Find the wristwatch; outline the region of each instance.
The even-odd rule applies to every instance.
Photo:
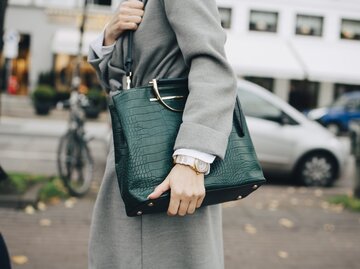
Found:
[[[186,165],[190,167],[198,174],[202,173],[203,174],[207,175],[209,173],[210,169],[210,164],[201,160],[190,156],[184,155],[178,155],[174,156],[174,164],[181,164]]]

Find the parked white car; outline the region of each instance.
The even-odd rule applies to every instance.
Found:
[[[265,172],[270,173],[282,173],[291,176],[298,181],[307,186],[331,186],[337,178],[341,175],[343,171],[350,153],[350,149],[344,145],[341,141],[326,129],[316,122],[312,122],[294,108],[284,101],[267,90],[257,85],[247,81],[238,80],[238,93],[247,121],[250,133],[259,159]]]

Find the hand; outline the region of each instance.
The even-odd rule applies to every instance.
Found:
[[[204,174],[197,174],[191,167],[184,165],[180,164],[176,164],[162,183],[156,187],[154,191],[147,197],[150,199],[156,199],[160,197],[162,193],[163,193],[171,188],[170,197],[170,202],[168,210],[168,215],[173,216],[177,215],[184,216],[187,214],[193,214],[196,209],[200,207],[205,197]]]
[[[121,3],[115,14],[112,18],[107,26],[106,25],[104,40],[104,45],[107,46],[111,45],[127,30],[136,30],[141,22],[142,21],[142,17],[144,13],[144,5],[141,1],[135,0],[129,0]]]

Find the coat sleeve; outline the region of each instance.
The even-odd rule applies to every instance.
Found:
[[[175,34],[186,65],[190,68],[189,75],[189,94],[183,116],[183,122],[180,127],[175,144],[174,149],[187,148],[198,150],[224,158],[232,125],[233,113],[236,97],[236,77],[226,58],[224,48],[226,37],[225,32],[221,26],[220,18],[215,0],[162,0],[164,9],[171,27]]]
[[[111,52],[104,55],[100,55],[99,49],[95,48],[94,46],[90,46],[88,61],[94,68],[96,72],[100,82],[103,88],[108,92],[117,90],[122,88],[122,81],[110,78],[122,78],[125,73],[124,67],[123,63],[117,63],[120,61],[115,61],[112,59],[122,59],[122,55],[121,42],[124,42],[124,38],[120,37]]]

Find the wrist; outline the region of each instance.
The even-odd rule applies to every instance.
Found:
[[[179,164],[184,165],[189,167],[198,174],[202,174],[206,175],[209,173],[210,169],[210,164],[201,160],[190,156],[184,155],[175,155],[173,158],[174,164]]]
[[[189,171],[191,171],[192,174],[196,176],[204,175],[205,174],[201,173],[198,172],[190,166],[185,164],[178,163],[174,163],[174,167],[179,167],[180,169],[185,169]],[[185,170],[181,170],[183,171]]]
[[[109,33],[108,32],[106,28],[105,30],[104,38],[103,42],[103,46],[109,46],[113,45],[116,41],[116,38],[112,35]]]

